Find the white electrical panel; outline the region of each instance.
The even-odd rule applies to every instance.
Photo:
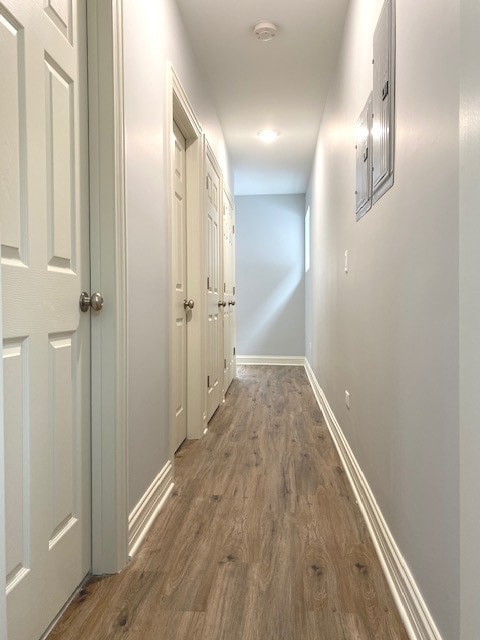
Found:
[[[359,220],[371,207],[371,188],[372,184],[371,173],[371,162],[372,154],[371,145],[372,101],[372,94],[370,94],[366,104],[357,122],[355,146],[356,154],[356,219]]]
[[[395,98],[395,23],[394,0],[385,0],[374,34],[373,43],[373,114],[372,139],[373,145],[372,152],[372,199],[374,203],[393,185],[394,168]]]

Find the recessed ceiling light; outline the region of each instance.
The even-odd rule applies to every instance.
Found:
[[[277,30],[276,25],[270,22],[266,21],[260,21],[254,26],[253,30],[256,36],[260,41],[264,42],[269,41],[275,37]]]
[[[263,142],[268,143],[274,142],[279,136],[281,132],[270,129],[264,129],[260,131],[259,131],[257,135]]]

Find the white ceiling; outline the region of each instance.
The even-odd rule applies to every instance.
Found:
[[[324,105],[339,46],[348,0],[177,0],[188,33],[201,68],[208,82],[224,133],[233,168],[236,195],[305,193]],[[278,27],[277,36],[268,42],[259,42],[253,32],[253,26],[260,20],[272,20]],[[266,145],[259,140],[256,132],[269,126],[282,132],[276,143]]]

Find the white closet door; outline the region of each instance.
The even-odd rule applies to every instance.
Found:
[[[174,326],[174,374],[173,378],[175,411],[174,418],[174,450],[178,449],[187,436],[187,313],[193,312],[184,304],[187,297],[187,238],[186,183],[186,140],[177,125],[173,122],[173,165],[174,169],[173,184],[173,218],[172,222],[173,234],[172,243],[173,259],[174,309],[175,313]]]
[[[90,315],[79,311],[79,292],[90,287],[89,267],[88,180],[85,1],[4,0],[0,6],[0,85],[3,89],[0,104],[0,180],[1,272],[3,288],[3,344],[6,468],[6,531],[8,640],[37,640],[87,573],[91,565],[90,482]]]
[[[222,388],[220,363],[221,333],[220,320],[220,277],[221,273],[220,252],[220,176],[207,152],[205,166],[205,211],[207,226],[207,357],[207,419],[209,420],[219,406]]]
[[[233,207],[228,193],[224,190],[223,207],[223,268],[224,290],[223,297],[227,304],[224,308],[223,321],[223,352],[224,356],[223,360],[224,370],[224,392],[226,392],[232,381],[234,376],[234,354],[235,300],[234,277],[234,216]]]

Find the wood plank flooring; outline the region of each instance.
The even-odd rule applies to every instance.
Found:
[[[84,588],[49,636],[49,640],[373,640],[409,640],[400,620],[365,525],[302,367],[242,366],[226,398],[210,423],[208,434],[200,441],[187,441],[175,457],[175,488],[137,555],[120,575],[94,580]]]

